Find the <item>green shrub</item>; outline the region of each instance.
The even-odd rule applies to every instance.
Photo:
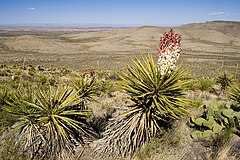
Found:
[[[0,70],[0,76],[9,76],[9,72],[8,74],[7,70],[3,69],[4,70]]]
[[[35,72],[31,71],[30,71],[27,73],[31,76],[34,76],[35,74]]]
[[[197,108],[203,105],[203,103],[202,99],[194,98],[195,99],[191,99],[191,102],[190,100],[189,106],[193,108]]]
[[[60,70],[61,74],[66,75],[71,73],[72,71],[69,69],[65,68],[61,68],[61,72]]]
[[[39,66],[37,67],[39,71],[44,71],[45,69],[41,66]]]
[[[49,84],[52,86],[57,86],[58,82],[57,81],[54,77],[50,77],[48,80]]]
[[[148,159],[146,158],[151,158],[152,154],[162,145],[162,139],[158,138],[155,138],[153,139],[144,146],[144,148],[136,153],[136,157],[141,160]]]
[[[213,87],[214,81],[211,79],[203,78],[199,78],[196,82],[195,87],[197,90],[204,91],[208,91]]]
[[[39,75],[39,81],[40,85],[46,84],[48,81],[48,80],[47,76],[43,75]],[[53,83],[52,85],[54,85]]]
[[[212,153],[210,157],[212,158],[210,159],[218,159],[221,158],[217,156],[219,156],[219,152],[225,147],[227,146],[229,141],[231,140],[232,136],[232,131],[230,130],[224,130],[224,131],[220,133],[214,137],[212,142],[211,147]]]
[[[15,72],[15,75],[20,76],[22,73],[23,72],[19,70]]]

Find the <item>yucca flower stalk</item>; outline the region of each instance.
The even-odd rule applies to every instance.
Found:
[[[125,93],[129,95],[132,102],[121,114],[113,119],[107,126],[102,138],[94,142],[92,146],[95,152],[96,156],[109,157],[116,157],[120,156],[123,157],[130,154],[131,155],[140,148],[153,137],[154,137],[168,124],[175,120],[179,119],[187,113],[185,109],[187,105],[187,100],[183,97],[185,88],[187,83],[184,79],[186,72],[181,70],[181,67],[176,68],[166,62],[170,61],[160,56],[157,66],[151,54],[146,57],[142,56],[142,61],[135,59],[132,66],[128,65],[127,68],[127,72],[123,72],[120,77],[122,80],[121,86]],[[172,39],[165,45],[171,46]],[[180,39],[178,39],[177,43],[180,43]],[[173,34],[172,29],[169,33]],[[179,52],[177,52],[177,56],[179,56]],[[162,47],[166,50],[169,49]]]
[[[171,28],[169,32],[164,34],[160,39],[160,41],[158,51],[158,67],[161,71],[161,75],[163,75],[168,71],[169,73],[173,71],[175,69],[177,61],[180,55],[181,49],[181,35],[173,33],[175,32]]]

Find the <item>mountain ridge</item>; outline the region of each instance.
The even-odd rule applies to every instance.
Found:
[[[181,28],[194,29],[200,30],[198,29],[207,30],[216,30],[222,33],[227,34],[234,36],[239,36],[240,34],[240,22],[236,21],[225,21],[218,20],[214,21],[207,21],[203,23],[191,23],[182,25],[177,28]]]

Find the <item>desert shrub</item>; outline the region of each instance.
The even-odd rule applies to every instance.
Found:
[[[117,92],[118,86],[117,88],[116,82],[112,81],[113,80],[98,79],[98,81],[96,82],[98,86],[98,93],[99,91],[98,95],[99,94],[103,93],[109,95],[107,96],[111,96],[111,93],[115,92],[116,90]]]
[[[19,76],[23,73],[19,70],[17,70],[15,73],[15,75]]]
[[[9,76],[9,72],[8,74],[7,70],[3,69],[1,70],[0,71],[0,76]]]
[[[215,82],[211,79],[205,78],[199,78],[196,82],[194,88],[195,86],[196,90],[204,91],[208,91],[213,87],[214,83]]]
[[[44,71],[45,70],[42,66],[38,66],[37,69],[40,71]]]
[[[115,81],[117,81],[122,80],[120,79],[118,74],[120,73],[116,71],[113,72],[110,72],[108,75],[108,79]]]
[[[190,82],[187,84],[187,86],[188,90],[192,90],[193,91],[197,89],[196,86],[196,80],[192,79],[188,81]]]
[[[47,83],[48,81],[48,80],[47,76],[46,76],[42,74],[41,74],[39,75],[38,76],[39,80],[38,80],[41,86],[42,85],[43,85]]]
[[[136,152],[136,157],[139,159],[143,160],[147,158],[150,158],[155,151],[162,145],[162,139],[156,137],[156,138],[153,139],[147,143],[141,151]]]
[[[210,157],[212,158],[210,159],[219,159],[219,152],[226,146],[227,146],[229,141],[231,140],[232,136],[232,131],[230,130],[226,130],[222,132],[217,135],[215,135],[217,136],[213,138],[211,144],[211,149],[212,153]]]
[[[35,74],[35,72],[31,71],[30,71],[27,73],[31,76],[34,76]]]
[[[180,148],[184,146],[180,145],[183,143],[185,138],[183,137],[181,137],[187,133],[181,133],[181,131],[178,131],[183,127],[180,123],[176,123],[176,126],[174,126],[165,131],[165,133],[160,136],[152,138],[151,140],[144,145],[142,149],[136,152],[135,157],[140,160],[151,159],[164,159],[167,157],[166,154],[170,155],[173,154],[180,154],[178,153],[171,153],[172,151]],[[179,159],[181,158],[179,157],[178,157]]]
[[[36,71],[35,67],[33,65],[29,65],[28,71],[31,72],[35,73]]]
[[[19,67],[19,65],[15,64],[12,65],[13,69],[18,69]]]
[[[27,70],[27,67],[25,66],[20,66],[20,69],[25,70]]]
[[[196,108],[198,108],[203,105],[203,100],[199,98],[195,98],[191,99],[191,101],[189,103],[189,107]]]
[[[57,68],[53,67],[49,68],[48,67],[48,71],[53,72],[57,70]]]
[[[7,64],[1,64],[0,67],[0,69],[2,69],[8,66],[5,65]]]
[[[58,85],[58,81],[53,77],[49,77],[51,78],[48,78],[48,83],[52,86],[57,86]]]
[[[71,73],[72,71],[70,69],[66,68],[61,68],[60,72],[62,73],[60,74],[66,75]]]

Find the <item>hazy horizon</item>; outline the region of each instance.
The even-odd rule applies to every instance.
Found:
[[[114,24],[88,23],[21,23],[17,24],[0,24],[0,28],[71,28],[69,29],[74,28],[86,29],[97,28],[130,28],[146,26],[166,27],[178,27],[182,25],[191,24],[191,23],[182,24],[178,25],[166,25],[168,24],[160,25],[151,25],[133,24]],[[227,22],[239,22],[240,24],[240,21],[229,21],[216,20],[212,21],[198,22],[193,22],[196,23],[215,22],[220,22],[218,21]]]
[[[47,0],[36,1],[30,0],[1,0],[0,4],[0,25],[36,24],[92,24],[123,25],[142,26],[146,25],[161,26],[177,26],[190,23],[201,23],[207,21],[223,20],[224,21],[240,21],[240,10],[239,12],[240,1],[236,0],[194,0],[196,1],[184,0],[180,1],[176,0],[169,1],[165,0],[102,0],[67,0],[69,1]]]
[[[114,28],[114,27],[118,28],[125,27],[129,28],[133,27],[150,26],[168,27],[175,27],[180,25],[162,24],[164,25],[153,25],[135,24],[115,24],[93,23],[18,23],[14,24],[14,23],[12,24],[0,24],[0,28],[11,27],[15,28],[20,27],[34,27],[39,28],[50,27],[66,27],[75,28],[73,27],[80,28],[109,28]]]

